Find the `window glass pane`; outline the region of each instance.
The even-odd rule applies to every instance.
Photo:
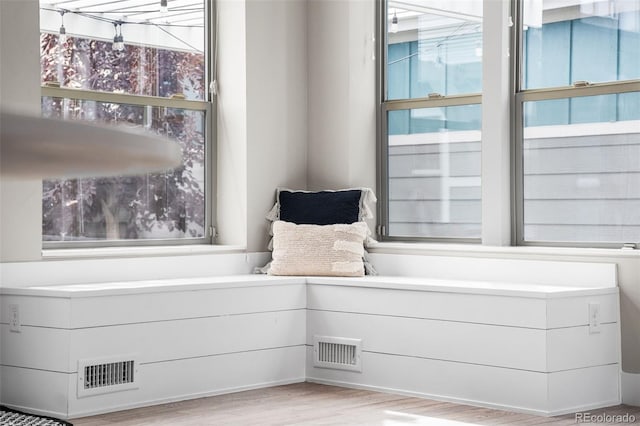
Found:
[[[43,98],[42,107],[44,116],[123,125],[132,128],[140,128],[165,136],[178,142],[183,151],[183,166],[165,173],[118,177],[43,181],[43,241],[72,241],[180,239],[201,238],[205,236],[205,113],[200,111],[53,98]]]
[[[624,243],[640,241],[640,107],[640,92],[629,93],[532,102],[525,102],[524,115],[525,121],[523,159],[524,181],[524,241]],[[565,113],[566,120],[561,124],[545,113],[549,107]]]
[[[40,0],[41,83],[51,88],[46,93],[56,93],[56,87],[78,89],[77,96],[61,93],[59,97],[42,97],[43,116],[136,128],[174,140],[182,147],[183,166],[166,173],[89,179],[50,180],[43,182],[43,241],[163,240],[182,241],[204,238],[206,225],[205,180],[205,155],[207,118],[204,104],[195,104],[194,110],[172,107],[177,99],[206,100],[205,0],[169,0],[166,10],[157,2],[139,0],[63,0],[54,2]],[[143,105],[150,102],[145,97],[172,98],[162,101],[163,107]],[[112,94],[108,102],[101,102],[92,92],[107,92]]]
[[[429,93],[439,93],[445,95],[477,93],[481,92],[482,72],[481,68],[482,54],[482,2],[475,0],[413,0],[409,2],[389,1],[387,5],[388,31],[387,58],[387,100],[427,97]]]
[[[89,90],[166,97],[176,95],[195,100],[205,100],[204,9],[204,0],[190,1],[188,5],[169,2],[170,10],[163,14],[155,4],[139,0],[123,1],[61,1],[54,8],[49,1],[41,1],[41,83],[54,83],[64,87]],[[113,38],[120,33],[123,39],[123,49],[119,49]],[[65,29],[65,33],[61,38],[60,31],[61,24]]]
[[[481,212],[481,181],[480,176],[481,144],[480,140],[481,112],[480,105],[388,111],[388,186],[389,202],[388,211],[389,223],[388,236],[397,236],[445,238],[479,238],[481,234],[480,226]]]
[[[556,0],[525,0],[523,21],[523,59],[524,65],[522,86],[526,89],[566,86],[582,80],[593,83],[637,79],[640,75],[640,2],[635,0],[615,0],[603,1],[589,0],[560,2]]]

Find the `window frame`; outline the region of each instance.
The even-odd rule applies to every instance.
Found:
[[[204,191],[204,236],[196,238],[128,239],[81,241],[42,241],[42,250],[73,249],[111,248],[124,247],[122,248],[157,246],[214,245],[216,236],[215,217],[216,172],[215,167],[217,162],[216,123],[217,112],[215,98],[215,93],[211,90],[212,84],[215,80],[216,60],[216,6],[215,1],[204,1],[205,32],[204,36],[205,68],[204,72],[205,82],[205,100],[189,100],[177,98],[128,94],[85,90],[46,85],[41,85],[40,98],[48,98],[67,99],[154,107],[183,109],[202,112],[204,116],[204,130],[205,134],[204,159],[205,186]]]
[[[511,35],[512,44],[516,53],[512,58],[513,66],[514,92],[512,98],[511,124],[513,131],[513,177],[512,184],[514,188],[513,195],[513,231],[515,235],[515,246],[524,246],[563,247],[586,248],[620,248],[632,243],[636,248],[640,247],[640,241],[610,242],[537,241],[528,241],[524,239],[525,224],[524,218],[524,102],[560,99],[570,99],[589,96],[610,95],[640,91],[640,80],[625,80],[610,82],[590,83],[586,86],[577,85],[550,87],[531,89],[523,89],[524,57],[524,44],[523,15],[524,11],[523,0],[512,0],[512,14],[514,22]]]
[[[482,93],[475,93],[450,95],[433,98],[425,97],[421,98],[399,99],[389,100],[387,96],[387,60],[388,30],[387,7],[389,0],[382,0],[376,3],[376,40],[380,41],[377,45],[376,57],[380,60],[376,67],[376,111],[377,190],[378,196],[376,233],[378,240],[386,242],[428,242],[481,244],[481,238],[410,236],[392,236],[388,234],[389,222],[389,179],[388,164],[389,154],[387,117],[389,111],[472,105],[482,105]]]

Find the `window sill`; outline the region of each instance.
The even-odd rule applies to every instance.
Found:
[[[246,252],[246,247],[242,246],[224,245],[183,245],[179,246],[157,246],[135,247],[86,248],[78,249],[50,249],[42,250],[42,260],[49,260],[93,259],[99,258],[124,258],[141,257],[164,256],[198,255],[207,254],[219,254],[242,253]]]
[[[544,255],[591,257],[640,258],[640,250],[626,249],[592,248],[562,247],[520,246],[492,246],[473,244],[416,243],[378,242],[367,246],[367,250],[371,253],[389,254],[426,255],[461,255],[465,256],[472,255],[533,255],[546,256]]]

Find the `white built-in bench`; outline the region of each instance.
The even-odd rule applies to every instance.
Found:
[[[361,278],[234,276],[23,287],[2,287],[1,403],[34,412],[67,418],[279,384],[310,381],[393,392],[547,415],[552,415],[619,404],[620,344],[618,292],[615,265],[611,264],[408,256],[374,255],[374,265],[385,275]],[[84,364],[103,364],[135,360],[135,383],[85,390]],[[10,331],[10,305],[20,306],[20,333]],[[397,276],[404,264],[414,277]]]

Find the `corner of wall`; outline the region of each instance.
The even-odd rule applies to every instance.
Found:
[[[627,373],[623,371],[621,374],[622,392],[622,403],[627,405],[636,406],[640,406],[640,373],[636,374],[632,373]]]
[[[375,46],[373,39],[375,31],[375,2],[355,2],[347,0],[338,0],[329,2],[313,1],[308,3],[308,36],[309,65],[309,124],[308,179],[309,189],[334,189],[358,186],[376,188],[376,121],[375,88],[376,63],[373,57]]]
[[[40,114],[39,18],[39,4],[37,0],[24,0],[22,1],[0,1],[0,91],[2,95],[0,107],[27,113]],[[40,260],[41,256],[42,239],[41,228],[41,200],[42,182],[30,180],[8,180],[4,177],[0,182],[0,262]]]
[[[247,99],[246,38],[246,1],[221,0],[216,3],[218,27],[217,77],[219,90],[217,100],[217,182],[215,206],[216,210],[216,225],[219,232],[218,243],[245,246],[247,242]]]
[[[307,185],[307,136],[308,106],[307,89],[308,85],[307,42],[307,1],[301,0],[264,2],[266,1],[248,0],[246,13],[247,99],[247,211],[248,252],[265,251],[268,243],[268,223],[264,218],[273,205],[276,187],[283,186],[305,189]]]

